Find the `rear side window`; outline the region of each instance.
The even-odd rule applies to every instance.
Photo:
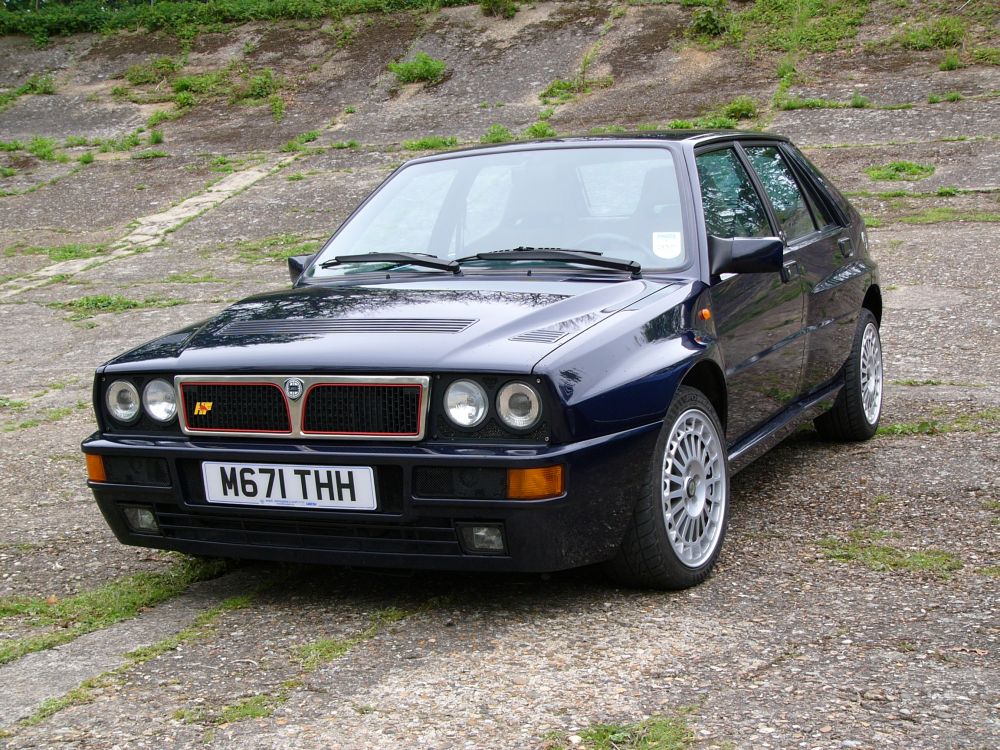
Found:
[[[765,237],[772,233],[761,201],[747,173],[732,148],[702,153],[696,157],[707,233],[720,237]]]
[[[750,146],[744,148],[751,164],[758,175],[786,235],[786,241],[791,242],[815,231],[817,228],[805,198],[792,172],[776,147],[768,146]]]

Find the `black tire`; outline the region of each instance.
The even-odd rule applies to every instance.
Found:
[[[707,578],[719,555],[725,536],[729,514],[729,476],[728,453],[721,424],[712,405],[702,392],[690,387],[680,386],[667,412],[652,458],[645,490],[636,503],[633,517],[627,529],[616,558],[607,564],[608,573],[618,582],[631,587],[677,590],[695,586]],[[715,487],[720,496],[704,504],[712,508],[721,501],[721,511],[710,511],[710,516],[716,513],[721,517],[715,527],[713,547],[709,556],[692,567],[679,557],[670,539],[663,506],[662,491],[668,446],[681,417],[693,411],[699,413],[712,428],[713,438],[717,442],[721,471],[721,492]]]
[[[833,406],[814,420],[814,425],[822,438],[831,441],[854,442],[867,440],[876,434],[881,414],[882,392],[882,360],[878,321],[868,309],[862,309],[855,334],[851,352],[843,370],[844,384]],[[873,332],[879,362],[878,404],[873,417],[865,410],[865,385],[863,381],[862,360],[865,355],[865,334],[870,328]]]

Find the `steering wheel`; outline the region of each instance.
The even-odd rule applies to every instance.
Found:
[[[605,254],[614,257],[624,257],[624,259],[640,261],[648,259],[649,251],[635,240],[622,234],[606,232],[591,234],[573,244],[581,249],[600,251]],[[627,253],[617,252],[614,248],[627,251]]]

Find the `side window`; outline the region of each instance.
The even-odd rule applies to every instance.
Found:
[[[766,237],[772,233],[761,202],[748,175],[732,148],[703,153],[696,157],[707,231],[711,235],[722,237]]]
[[[816,230],[816,226],[804,197],[790,169],[781,156],[777,147],[767,146],[751,146],[745,148],[746,153],[772,203],[775,213],[785,232],[787,242],[791,242]]]

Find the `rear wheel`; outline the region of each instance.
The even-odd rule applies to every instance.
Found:
[[[814,420],[817,430],[824,439],[839,441],[861,441],[869,439],[876,433],[881,414],[883,391],[883,362],[878,324],[873,314],[868,309],[863,309],[858,324],[850,356],[844,367],[844,384],[832,408]]]
[[[637,501],[633,517],[617,556],[610,565],[613,576],[625,585],[666,589],[682,589],[696,585],[706,578],[718,557],[728,522],[729,502],[729,476],[727,451],[718,417],[708,399],[698,390],[683,385],[678,391],[667,413],[652,460],[646,492]]]

